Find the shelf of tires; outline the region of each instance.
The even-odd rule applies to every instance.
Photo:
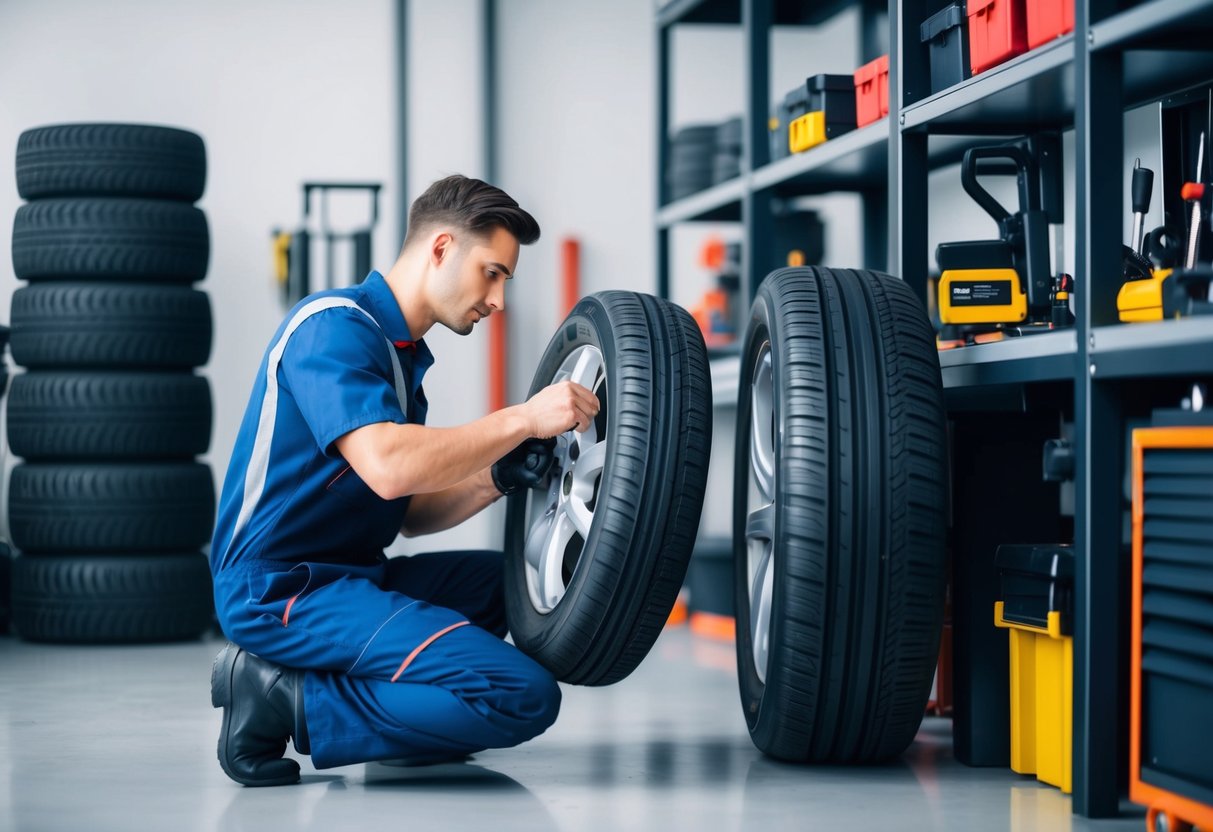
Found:
[[[207,217],[193,204],[203,193],[206,172],[205,149],[201,137],[182,130],[144,125],[76,124],[29,129],[19,138],[16,167],[19,194],[29,202],[18,209],[13,230],[13,266],[17,278],[28,282],[12,298],[12,356],[27,372],[14,377],[8,401],[8,437],[12,452],[25,460],[12,470],[8,503],[11,540],[18,553],[12,565],[12,627],[29,640],[61,642],[147,642],[197,637],[210,627],[213,611],[208,560],[201,550],[211,535],[215,502],[211,469],[194,458],[208,449],[212,423],[210,383],[193,371],[208,360],[213,332],[208,296],[190,285],[204,278],[210,256]]]

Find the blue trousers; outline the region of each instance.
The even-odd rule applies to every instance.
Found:
[[[554,722],[562,695],[550,672],[505,641],[502,554],[489,551],[441,552],[387,560],[374,566],[257,561],[224,568],[215,577],[216,609],[225,634],[242,649],[283,666],[304,670],[304,707],[313,763],[318,769],[384,759],[438,760],[490,748],[513,746],[539,735]]]

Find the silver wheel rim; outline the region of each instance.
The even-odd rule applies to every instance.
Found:
[[[602,353],[596,346],[586,345],[578,348],[567,356],[552,379],[554,384],[568,379],[591,390],[598,396],[601,405],[598,417],[583,434],[571,430],[557,437],[554,462],[546,489],[531,492],[524,556],[528,594],[535,611],[547,615],[560,603],[571,583],[592,527],[608,450],[607,444],[606,369]]]
[[[750,608],[749,624],[755,670],[760,681],[765,684],[768,665],[774,570],[774,525],[776,482],[775,444],[777,429],[775,421],[773,370],[770,345],[767,341],[762,346],[755,361],[750,399],[751,412],[749,457],[750,471],[748,487],[745,535]]]

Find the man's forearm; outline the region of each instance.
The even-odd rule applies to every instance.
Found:
[[[411,499],[401,532],[407,537],[435,533],[455,526],[478,513],[501,496],[490,476],[489,469],[486,468],[452,487],[437,492],[418,494]]]
[[[380,423],[363,427],[336,440],[337,449],[375,492],[385,499],[440,492],[458,485],[488,467],[529,435],[526,420],[515,406],[499,411],[465,425],[448,428],[430,428],[412,424]]]

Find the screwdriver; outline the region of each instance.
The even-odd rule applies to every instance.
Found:
[[[1143,237],[1145,218],[1150,209],[1154,172],[1150,169],[1141,167],[1141,159],[1137,158],[1134,165],[1131,182],[1131,196],[1133,212],[1133,223],[1131,249],[1142,255],[1144,241]]]
[[[1182,199],[1191,204],[1191,218],[1189,228],[1185,264],[1185,269],[1190,270],[1194,268],[1196,264],[1201,226],[1201,202],[1204,196],[1205,188],[1201,177],[1203,166],[1206,134],[1202,131],[1199,144],[1195,180],[1184,184],[1181,193]]]

